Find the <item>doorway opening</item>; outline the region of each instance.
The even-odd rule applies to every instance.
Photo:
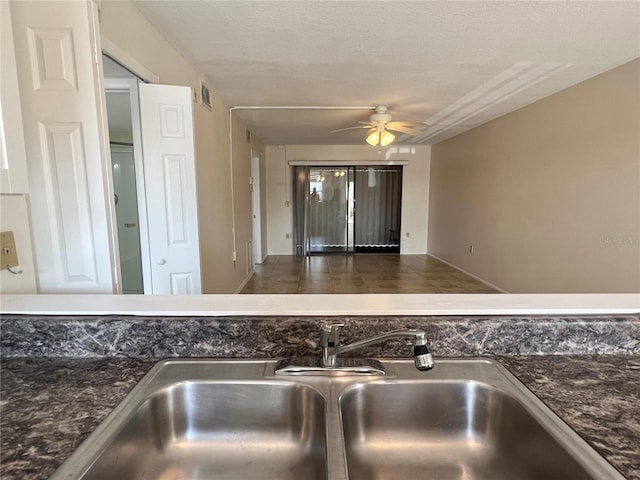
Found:
[[[195,158],[192,91],[190,87],[147,83],[105,55],[103,55],[110,141],[116,159],[128,154],[129,174],[126,181],[117,181],[123,172],[120,163],[112,163],[112,176],[118,201],[123,197],[133,199],[128,204],[130,208],[115,208],[119,248],[120,268],[123,293],[140,293],[140,276],[144,294],[199,294],[202,290],[200,266],[196,189]],[[136,229],[139,236],[139,244],[134,241]],[[121,150],[130,147],[126,153]]]
[[[105,90],[113,183],[118,239],[119,260],[122,283],[122,294],[142,294],[151,292],[149,264],[148,240],[141,142],[138,91],[139,78],[104,54],[103,61],[105,76]]]
[[[400,253],[401,198],[402,184],[402,166],[294,166],[294,242],[296,255],[305,255],[335,253],[351,254],[356,253]]]

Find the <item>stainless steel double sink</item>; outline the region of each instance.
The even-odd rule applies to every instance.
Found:
[[[541,479],[624,479],[621,475],[554,414],[500,364],[489,359],[439,360],[434,369],[423,373],[414,368],[413,360],[381,359],[386,375],[358,375],[354,373],[275,375],[276,360],[175,359],[159,362],[99,427],[59,469],[51,480],[71,479],[232,480],[289,479],[371,480],[380,479],[494,480]]]

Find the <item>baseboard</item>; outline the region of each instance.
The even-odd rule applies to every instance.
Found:
[[[473,278],[494,289],[506,294],[511,293],[498,286],[491,283],[486,280],[451,263],[435,255],[428,253],[427,255],[432,257],[465,274]]]
[[[255,270],[251,268],[251,270],[247,276],[239,286],[234,292],[234,294],[239,294],[246,285],[251,279],[254,274],[255,274]]]

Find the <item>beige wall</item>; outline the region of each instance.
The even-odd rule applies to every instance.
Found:
[[[259,139],[251,135],[251,141],[247,140],[245,124],[234,114],[233,119],[233,177],[234,203],[234,219],[236,254],[236,272],[241,284],[253,272],[253,233],[252,210],[252,194],[250,186],[251,170],[251,151],[264,156],[265,147]]]
[[[542,292],[640,292],[640,60],[636,60],[432,147],[430,199],[429,252],[510,292],[519,293]],[[473,255],[469,251],[470,244],[474,246]]]
[[[292,240],[286,238],[286,233],[293,234],[293,217],[291,201],[291,181],[288,161],[336,161],[340,162],[359,161],[371,161],[375,164],[381,161],[376,149],[367,145],[347,146],[338,145],[332,146],[289,145],[280,147],[276,146],[267,146],[266,153],[268,236],[268,254],[291,254],[293,250]],[[427,214],[429,178],[430,146],[392,146],[384,150],[382,160],[407,160],[408,164],[403,170],[402,224],[401,245],[401,254],[424,254],[427,250],[427,228],[428,218]]]
[[[293,217],[291,201],[291,183],[290,172],[286,165],[286,146],[279,146],[267,145],[266,150],[265,168],[266,184],[267,230],[267,255],[291,255],[293,251],[293,240],[285,237],[294,233],[292,225]]]
[[[213,109],[209,110],[198,103],[194,103],[194,119],[200,241],[203,293],[231,293],[244,281],[246,276],[245,243],[251,239],[251,229],[247,235],[246,222],[251,222],[250,209],[248,219],[243,218],[246,213],[246,199],[242,188],[237,188],[240,195],[237,199],[236,218],[237,228],[234,245],[232,203],[230,150],[229,135],[229,111],[216,92],[212,90]],[[129,57],[159,77],[160,84],[191,86],[199,92],[200,82],[206,78],[186,61],[138,11],[129,1],[102,1],[101,6],[101,34]],[[247,152],[239,151],[234,156],[234,186],[242,183],[240,179],[246,172],[245,159],[237,160]],[[236,119],[233,130],[241,131],[244,139],[245,126]],[[234,247],[241,262],[234,263],[233,258]],[[210,89],[215,87],[208,81]],[[246,162],[251,163],[247,154]]]
[[[12,270],[24,272],[18,276],[5,269],[0,271],[0,294],[19,293],[36,293],[36,280],[28,208],[28,181],[24,138],[22,130],[22,116],[11,19],[11,14],[8,2],[0,2],[0,58],[2,66],[0,73],[0,87],[2,115],[5,120],[3,135],[4,144],[0,145],[0,149],[5,150],[8,157],[4,158],[5,151],[0,152],[0,231],[13,231],[20,265]]]
[[[19,266],[11,269],[17,272],[22,270],[22,274],[14,274],[5,269],[0,271],[0,294],[9,294],[18,293],[22,294],[37,293],[36,284],[35,266],[34,261],[27,201],[27,195],[13,195],[1,194],[0,199],[0,231],[12,231],[14,235]]]

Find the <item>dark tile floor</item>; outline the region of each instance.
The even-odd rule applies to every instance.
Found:
[[[494,289],[479,281],[432,257],[425,255],[368,255],[334,255],[303,257],[291,256],[268,256],[264,263],[256,266],[256,272],[240,293],[246,294],[301,293],[321,294],[334,293],[354,294],[359,293],[500,293]]]

